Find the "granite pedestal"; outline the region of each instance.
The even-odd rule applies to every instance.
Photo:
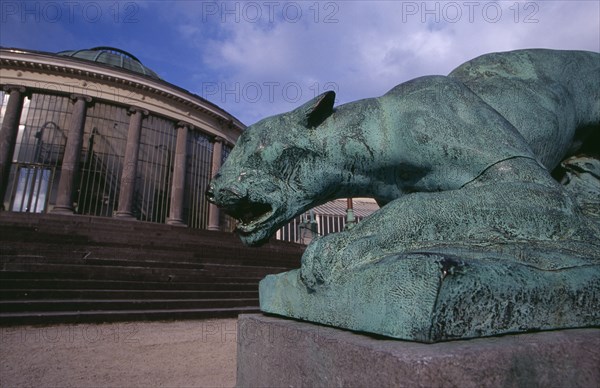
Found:
[[[237,387],[334,387],[338,386],[375,387],[600,387],[600,328],[595,328],[552,331],[428,344],[389,339],[278,317],[256,314],[238,316]]]

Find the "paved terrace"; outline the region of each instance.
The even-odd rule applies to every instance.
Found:
[[[237,319],[194,320],[167,322],[124,322],[105,324],[81,324],[69,325],[0,327],[0,387],[231,387],[235,386],[236,373]]]

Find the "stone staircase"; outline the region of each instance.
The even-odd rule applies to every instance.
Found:
[[[92,322],[233,317],[240,313],[258,312],[258,281],[268,274],[277,273],[299,267],[303,246],[274,240],[261,248],[247,248],[234,234],[182,228],[166,225],[97,217],[0,212],[0,325],[70,322]]]

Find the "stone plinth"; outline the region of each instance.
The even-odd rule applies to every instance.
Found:
[[[257,314],[253,315],[240,315],[238,323],[237,387],[279,386],[284,387],[328,387],[345,386],[378,387],[593,387],[600,385],[600,329],[577,329],[532,333],[427,344],[374,337],[334,328],[287,319]]]

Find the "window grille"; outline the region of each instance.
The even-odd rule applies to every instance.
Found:
[[[153,115],[143,119],[138,158],[136,182],[136,187],[134,196],[133,213],[139,220],[153,222],[164,223],[167,219],[170,204],[171,186],[174,164],[176,137],[175,126],[173,122]]]
[[[117,204],[129,123],[129,117],[125,108],[100,102],[96,102],[88,108],[84,130],[81,160],[81,168],[76,205],[76,213],[88,215],[111,217],[117,209]]]
[[[186,218],[187,224],[190,228],[206,229],[208,222],[208,204],[205,195],[211,176],[211,167],[213,151],[213,145],[208,136],[198,131],[189,131],[187,145],[186,188],[185,192],[187,196],[184,201],[184,213]]]
[[[68,125],[72,109],[72,105],[67,97],[34,93],[31,97],[25,98],[15,146],[7,191],[8,200],[12,211],[23,212],[47,212],[49,204],[53,203],[56,197],[56,192],[68,131]]]

